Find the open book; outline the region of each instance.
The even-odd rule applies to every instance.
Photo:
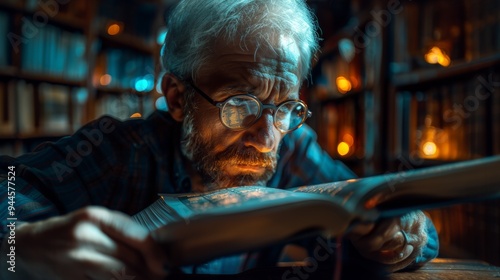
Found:
[[[310,186],[305,186],[287,190],[250,186],[229,188],[206,193],[178,194],[163,194],[154,204],[132,217],[152,231],[155,239],[163,246],[176,266],[202,263],[218,257],[256,249],[282,241],[307,232],[322,233],[333,237],[344,232],[357,222],[374,221],[381,218],[402,215],[413,210],[434,208],[458,203],[497,198],[500,198],[500,156],[481,159],[410,171]]]

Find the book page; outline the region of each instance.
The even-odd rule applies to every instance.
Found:
[[[494,156],[485,158],[419,169],[396,173],[390,173],[369,177],[316,185],[300,187],[292,190],[296,192],[316,193],[339,198],[345,208],[359,216],[364,216],[373,209],[381,210],[382,216],[397,216],[416,209],[428,209],[452,204],[477,200],[492,199],[500,196],[500,177],[498,173],[500,169],[500,156]]]
[[[163,226],[174,222],[183,221],[188,224],[191,218],[200,214],[207,215],[227,214],[235,212],[242,212],[275,204],[288,203],[314,197],[316,195],[295,193],[284,190],[265,187],[250,186],[244,187],[237,187],[202,193],[172,194],[160,194],[160,198],[154,203],[144,210],[133,216],[136,221],[146,226],[150,231]]]

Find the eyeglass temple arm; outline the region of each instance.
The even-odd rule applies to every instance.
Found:
[[[197,87],[191,82],[187,81],[186,83],[190,86],[204,98],[213,105],[219,107],[219,105],[220,103],[215,101],[206,94],[200,89]]]

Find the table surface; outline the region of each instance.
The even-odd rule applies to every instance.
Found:
[[[405,272],[399,272],[388,274],[369,274],[371,279],[398,280],[435,280],[462,279],[473,280],[477,279],[486,280],[491,279],[500,280],[500,267],[490,265],[487,263],[477,260],[448,259],[442,258],[437,258],[417,270]],[[254,269],[237,275],[183,275],[176,274],[166,278],[168,279],[185,280],[211,280],[236,279],[240,280],[261,279],[302,279],[290,273],[292,266],[287,267],[282,266],[278,267]],[[307,280],[323,279],[333,279],[330,271],[317,271],[308,275]],[[340,279],[352,279],[360,277],[352,277],[345,275]],[[365,269],[360,266],[360,270]]]
[[[389,274],[389,280],[414,280],[437,279],[444,279],[442,280],[451,279],[491,279],[500,280],[500,267],[490,265],[484,262],[476,260],[471,260],[449,259],[438,258],[425,265],[417,270],[409,272],[400,272]]]

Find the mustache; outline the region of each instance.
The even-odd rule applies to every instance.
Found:
[[[263,167],[268,168],[275,168],[277,161],[277,154],[273,153],[261,153],[250,147],[242,148],[235,146],[230,146],[225,150],[217,154],[216,157],[218,161],[223,162],[228,165],[247,165]]]

